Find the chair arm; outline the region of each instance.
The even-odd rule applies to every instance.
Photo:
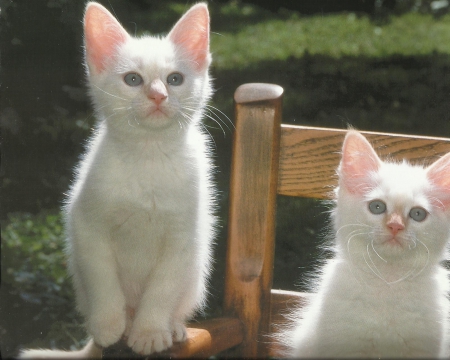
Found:
[[[215,318],[217,319],[206,320],[201,322],[189,324],[187,330],[187,340],[182,343],[177,343],[169,349],[161,353],[157,353],[149,356],[143,356],[133,353],[129,347],[123,342],[104,349],[102,359],[136,359],[185,358],[206,358],[231,348],[239,344],[243,341],[244,335],[243,327],[240,321],[235,318]]]

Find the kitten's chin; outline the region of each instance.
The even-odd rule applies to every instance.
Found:
[[[402,236],[398,236],[386,235],[386,237],[380,241],[378,247],[381,252],[391,254],[389,255],[401,254],[405,251],[410,251],[413,244],[408,240]]]
[[[177,123],[169,116],[160,109],[154,111],[148,115],[140,121],[140,125],[145,128],[151,130],[158,131],[167,129],[171,127]]]

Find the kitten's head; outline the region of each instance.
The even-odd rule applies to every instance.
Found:
[[[201,3],[194,6],[184,14],[165,38],[146,36],[139,38],[131,37],[109,11],[99,4],[91,2],[87,4],[84,21],[85,47],[85,60],[91,96],[95,107],[101,118],[106,119],[106,125],[118,131],[133,133],[145,131],[155,132],[171,128],[183,129],[199,121],[204,107],[211,94],[211,88],[207,71],[211,61],[209,50],[209,17],[207,6]]]
[[[342,152],[342,159],[338,170],[339,184],[337,191],[337,206],[334,213],[338,245],[343,253],[347,254],[353,259],[358,258],[376,273],[387,280],[400,279],[399,274],[403,277],[412,276],[423,270],[428,264],[439,262],[444,255],[446,244],[450,234],[450,153],[443,157],[427,168],[411,165],[404,161],[400,163],[382,162],[366,138],[356,131],[349,131],[344,141]],[[388,266],[400,268],[400,273],[395,275],[382,273]]]

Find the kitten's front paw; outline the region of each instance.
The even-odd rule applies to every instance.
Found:
[[[182,342],[186,340],[187,338],[187,333],[185,325],[182,323],[174,323],[172,331],[173,336],[173,340],[176,342]]]
[[[172,339],[172,335],[169,331],[152,329],[147,329],[143,330],[137,331],[132,330],[129,336],[127,344],[135,352],[142,355],[147,355],[151,354],[155,352],[160,352],[165,350],[171,347],[173,343]]]
[[[99,314],[89,319],[87,325],[88,331],[93,337],[96,343],[104,347],[110,346],[120,340],[125,330],[126,324],[126,319],[125,312],[111,312],[102,316]]]

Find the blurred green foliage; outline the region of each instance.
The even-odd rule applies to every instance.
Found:
[[[1,245],[2,257],[2,281],[18,292],[22,298],[30,302],[42,305],[42,311],[48,311],[58,306],[66,306],[69,302],[72,306],[73,292],[71,288],[66,270],[66,258],[64,252],[63,224],[59,213],[42,212],[36,215],[25,213],[9,213],[7,223],[2,225],[1,235],[2,239]]]
[[[28,213],[10,213],[7,220],[2,222],[1,241],[2,304],[1,308],[3,320],[2,327],[6,324],[19,322],[23,313],[28,325],[37,324],[45,333],[33,341],[28,340],[28,347],[46,347],[50,346],[67,348],[81,346],[86,336],[81,319],[75,308],[73,290],[66,270],[65,241],[61,214],[57,212],[42,211],[36,215]],[[26,334],[25,330],[17,333],[17,327],[15,336],[20,338],[9,341],[19,341],[21,336]],[[9,351],[7,342],[2,346],[3,356]],[[3,340],[8,340],[11,335],[7,333]],[[20,315],[14,313],[20,310]]]

